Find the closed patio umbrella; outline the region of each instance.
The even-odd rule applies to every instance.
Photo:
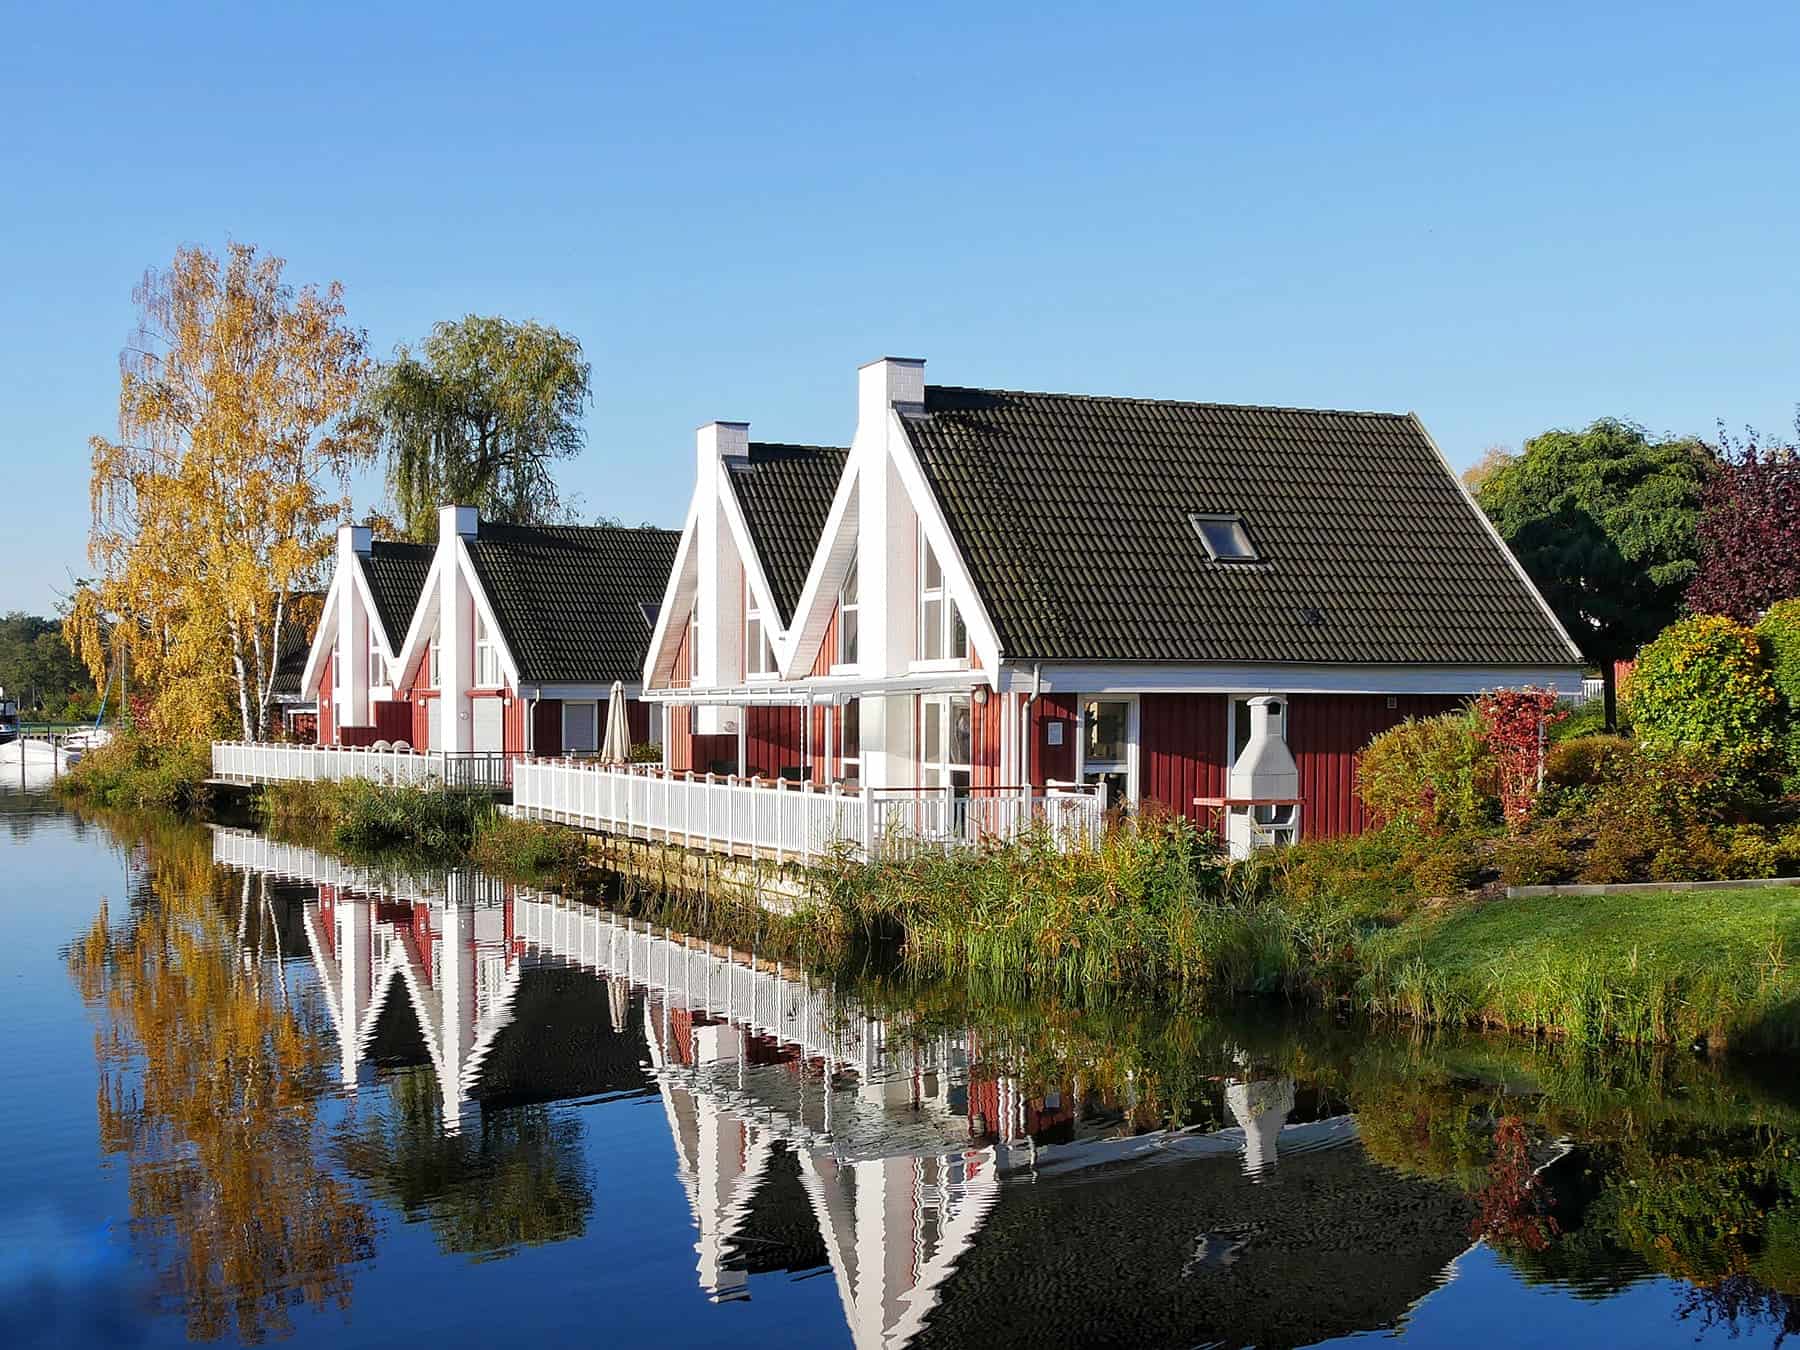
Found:
[[[608,702],[606,728],[600,758],[603,763],[624,763],[629,762],[631,743],[626,710],[626,701],[623,683],[615,680],[611,688]]]

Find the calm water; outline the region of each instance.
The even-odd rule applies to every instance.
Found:
[[[173,1344],[195,1339],[333,1344],[977,1345],[1294,1346],[1399,1335],[1416,1346],[1775,1344],[1800,1318],[1782,1291],[1800,1291],[1800,1095],[1785,1065],[1729,1073],[1684,1055],[1590,1059],[1494,1040],[1379,1039],[1298,1017],[1179,1018],[1147,1012],[1086,1013],[864,981],[843,986],[595,908],[473,877],[373,876],[248,834],[87,823],[20,796],[0,797],[0,1009],[8,1034],[0,1129],[0,1345]]]

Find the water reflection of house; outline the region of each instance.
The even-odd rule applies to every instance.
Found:
[[[975,1032],[921,1035],[779,965],[549,895],[469,877],[387,879],[248,835],[218,832],[220,860],[315,882],[318,894],[304,905],[307,940],[344,1046],[346,1083],[387,1052],[429,1059],[438,1076],[446,1125],[516,1104],[629,1092],[660,1097],[693,1222],[696,1286],[718,1302],[745,1298],[761,1274],[829,1269],[856,1345],[1062,1342],[1073,1325],[1095,1343],[1297,1345],[1345,1331],[1393,1326],[1467,1245],[1466,1202],[1430,1183],[1402,1178],[1370,1163],[1356,1143],[1354,1122],[1292,1083],[1221,1054],[1216,1125],[1187,1131],[1141,1131],[1130,1107],[1078,1087],[1030,1093]],[[417,1028],[411,1041],[393,1027],[403,1010]]]

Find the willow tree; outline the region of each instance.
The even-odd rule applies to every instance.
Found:
[[[374,457],[373,433],[355,410],[369,362],[364,335],[346,324],[341,285],[295,289],[283,280],[283,260],[234,243],[222,258],[200,247],[183,247],[167,270],[150,270],[133,294],[140,322],[120,361],[119,436],[92,438],[90,557],[98,577],[78,590],[65,633],[99,682],[113,662],[128,659],[134,689],[147,696],[153,732],[172,738],[205,736],[229,717],[249,740],[267,732],[282,626],[292,621],[297,594],[316,587],[332,546],[329,525],[348,516],[351,472]]]
[[[578,419],[590,397],[590,369],[578,340],[547,325],[471,315],[459,321],[438,323],[416,351],[402,345],[371,382],[367,408],[380,430],[387,457],[389,486],[407,535],[427,542],[433,537],[438,506],[451,503],[474,506],[487,518],[518,523],[542,523],[562,518],[566,505],[553,477],[552,463],[580,452],[586,437]]]

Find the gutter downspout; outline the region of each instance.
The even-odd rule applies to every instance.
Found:
[[[1034,663],[1032,678],[1032,688],[1023,705],[1021,731],[1019,740],[1020,770],[1019,777],[1028,803],[1032,786],[1029,779],[1031,743],[1034,735],[1031,719],[1032,713],[1041,693],[1041,663]]]

